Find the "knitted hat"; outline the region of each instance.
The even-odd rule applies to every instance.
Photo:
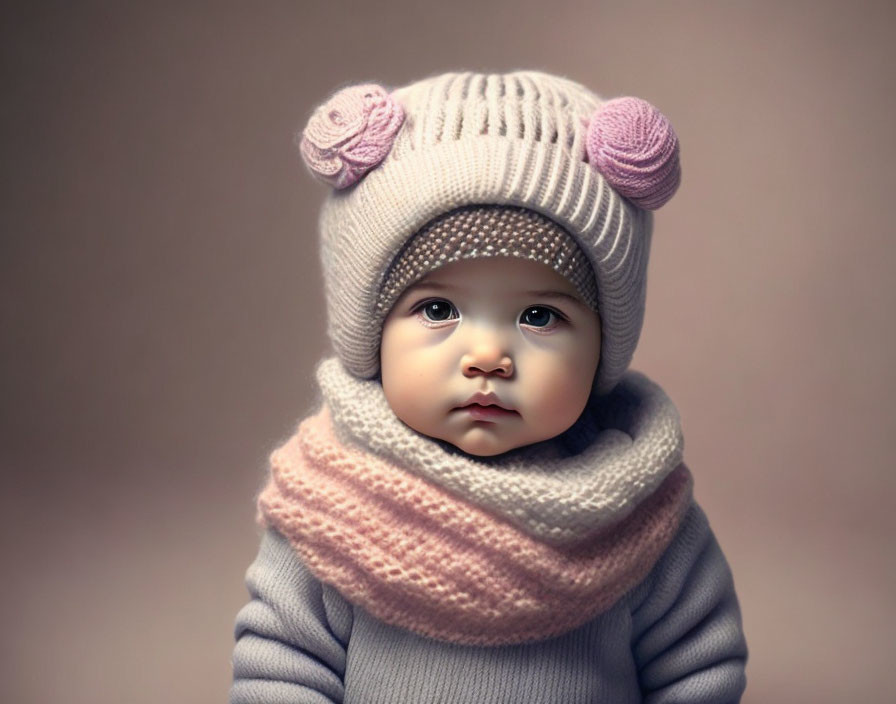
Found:
[[[321,248],[328,313],[328,332],[335,351],[347,369],[362,379],[378,374],[381,327],[388,310],[378,304],[389,271],[410,238],[440,216],[468,205],[515,205],[540,214],[572,236],[594,269],[602,338],[595,388],[602,393],[611,389],[626,370],[636,347],[643,319],[652,211],[673,196],[680,179],[677,138],[665,118],[652,105],[632,97],[605,102],[576,82],[536,72],[503,74],[444,74],[389,92],[375,84],[346,87],[315,111],[301,137],[300,152],[313,173],[334,187],[320,214]]]

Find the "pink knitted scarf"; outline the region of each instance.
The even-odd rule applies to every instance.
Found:
[[[502,518],[359,447],[342,444],[336,436],[327,406],[301,423],[296,434],[271,455],[271,476],[259,499],[259,521],[285,535],[310,570],[322,581],[331,584],[347,599],[383,621],[437,639],[461,644],[504,645],[548,638],[576,628],[609,608],[625,593],[644,578],[671,541],[691,500],[692,477],[683,463],[673,470],[656,489],[619,523],[573,544],[553,545],[538,540]]]

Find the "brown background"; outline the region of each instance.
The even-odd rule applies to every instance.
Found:
[[[666,387],[682,414],[697,491],[735,572],[751,653],[745,702],[892,702],[896,579],[894,553],[894,270],[894,12],[888,2],[490,2],[464,0],[421,6],[414,2],[194,3],[4,3],[0,22],[2,158],[2,248],[0,252],[2,544],[0,701],[21,703],[220,702],[227,698],[233,617],[247,596],[241,579],[257,548],[252,502],[270,450],[313,402],[312,365],[327,350],[315,237],[317,209],[325,190],[304,173],[290,141],[315,105],[344,83],[373,79],[394,86],[443,70],[536,68],[567,75],[609,97],[634,93],[655,103],[669,116],[683,143],[684,186],[657,218],[646,325],[635,363]]]

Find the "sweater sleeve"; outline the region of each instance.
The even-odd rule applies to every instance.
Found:
[[[747,649],[742,628],[741,616],[730,569],[701,509],[694,503],[689,510],[675,539],[644,583],[646,593],[633,614],[633,650],[645,704],[737,704],[746,686],[745,669]]]
[[[284,537],[269,528],[263,536],[258,556],[246,573],[246,583],[251,599],[237,614],[234,633],[236,642],[233,654],[233,682],[230,692],[230,704],[317,704],[342,702],[347,645],[352,626],[352,608],[334,589],[319,582],[307,569]]]

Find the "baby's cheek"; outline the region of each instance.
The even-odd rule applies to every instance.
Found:
[[[545,383],[542,387],[543,408],[565,420],[570,419],[570,424],[576,420],[584,407],[590,391],[593,373],[589,376],[588,371],[581,366],[579,362],[570,362],[565,365],[555,367],[550,375],[545,375]]]

